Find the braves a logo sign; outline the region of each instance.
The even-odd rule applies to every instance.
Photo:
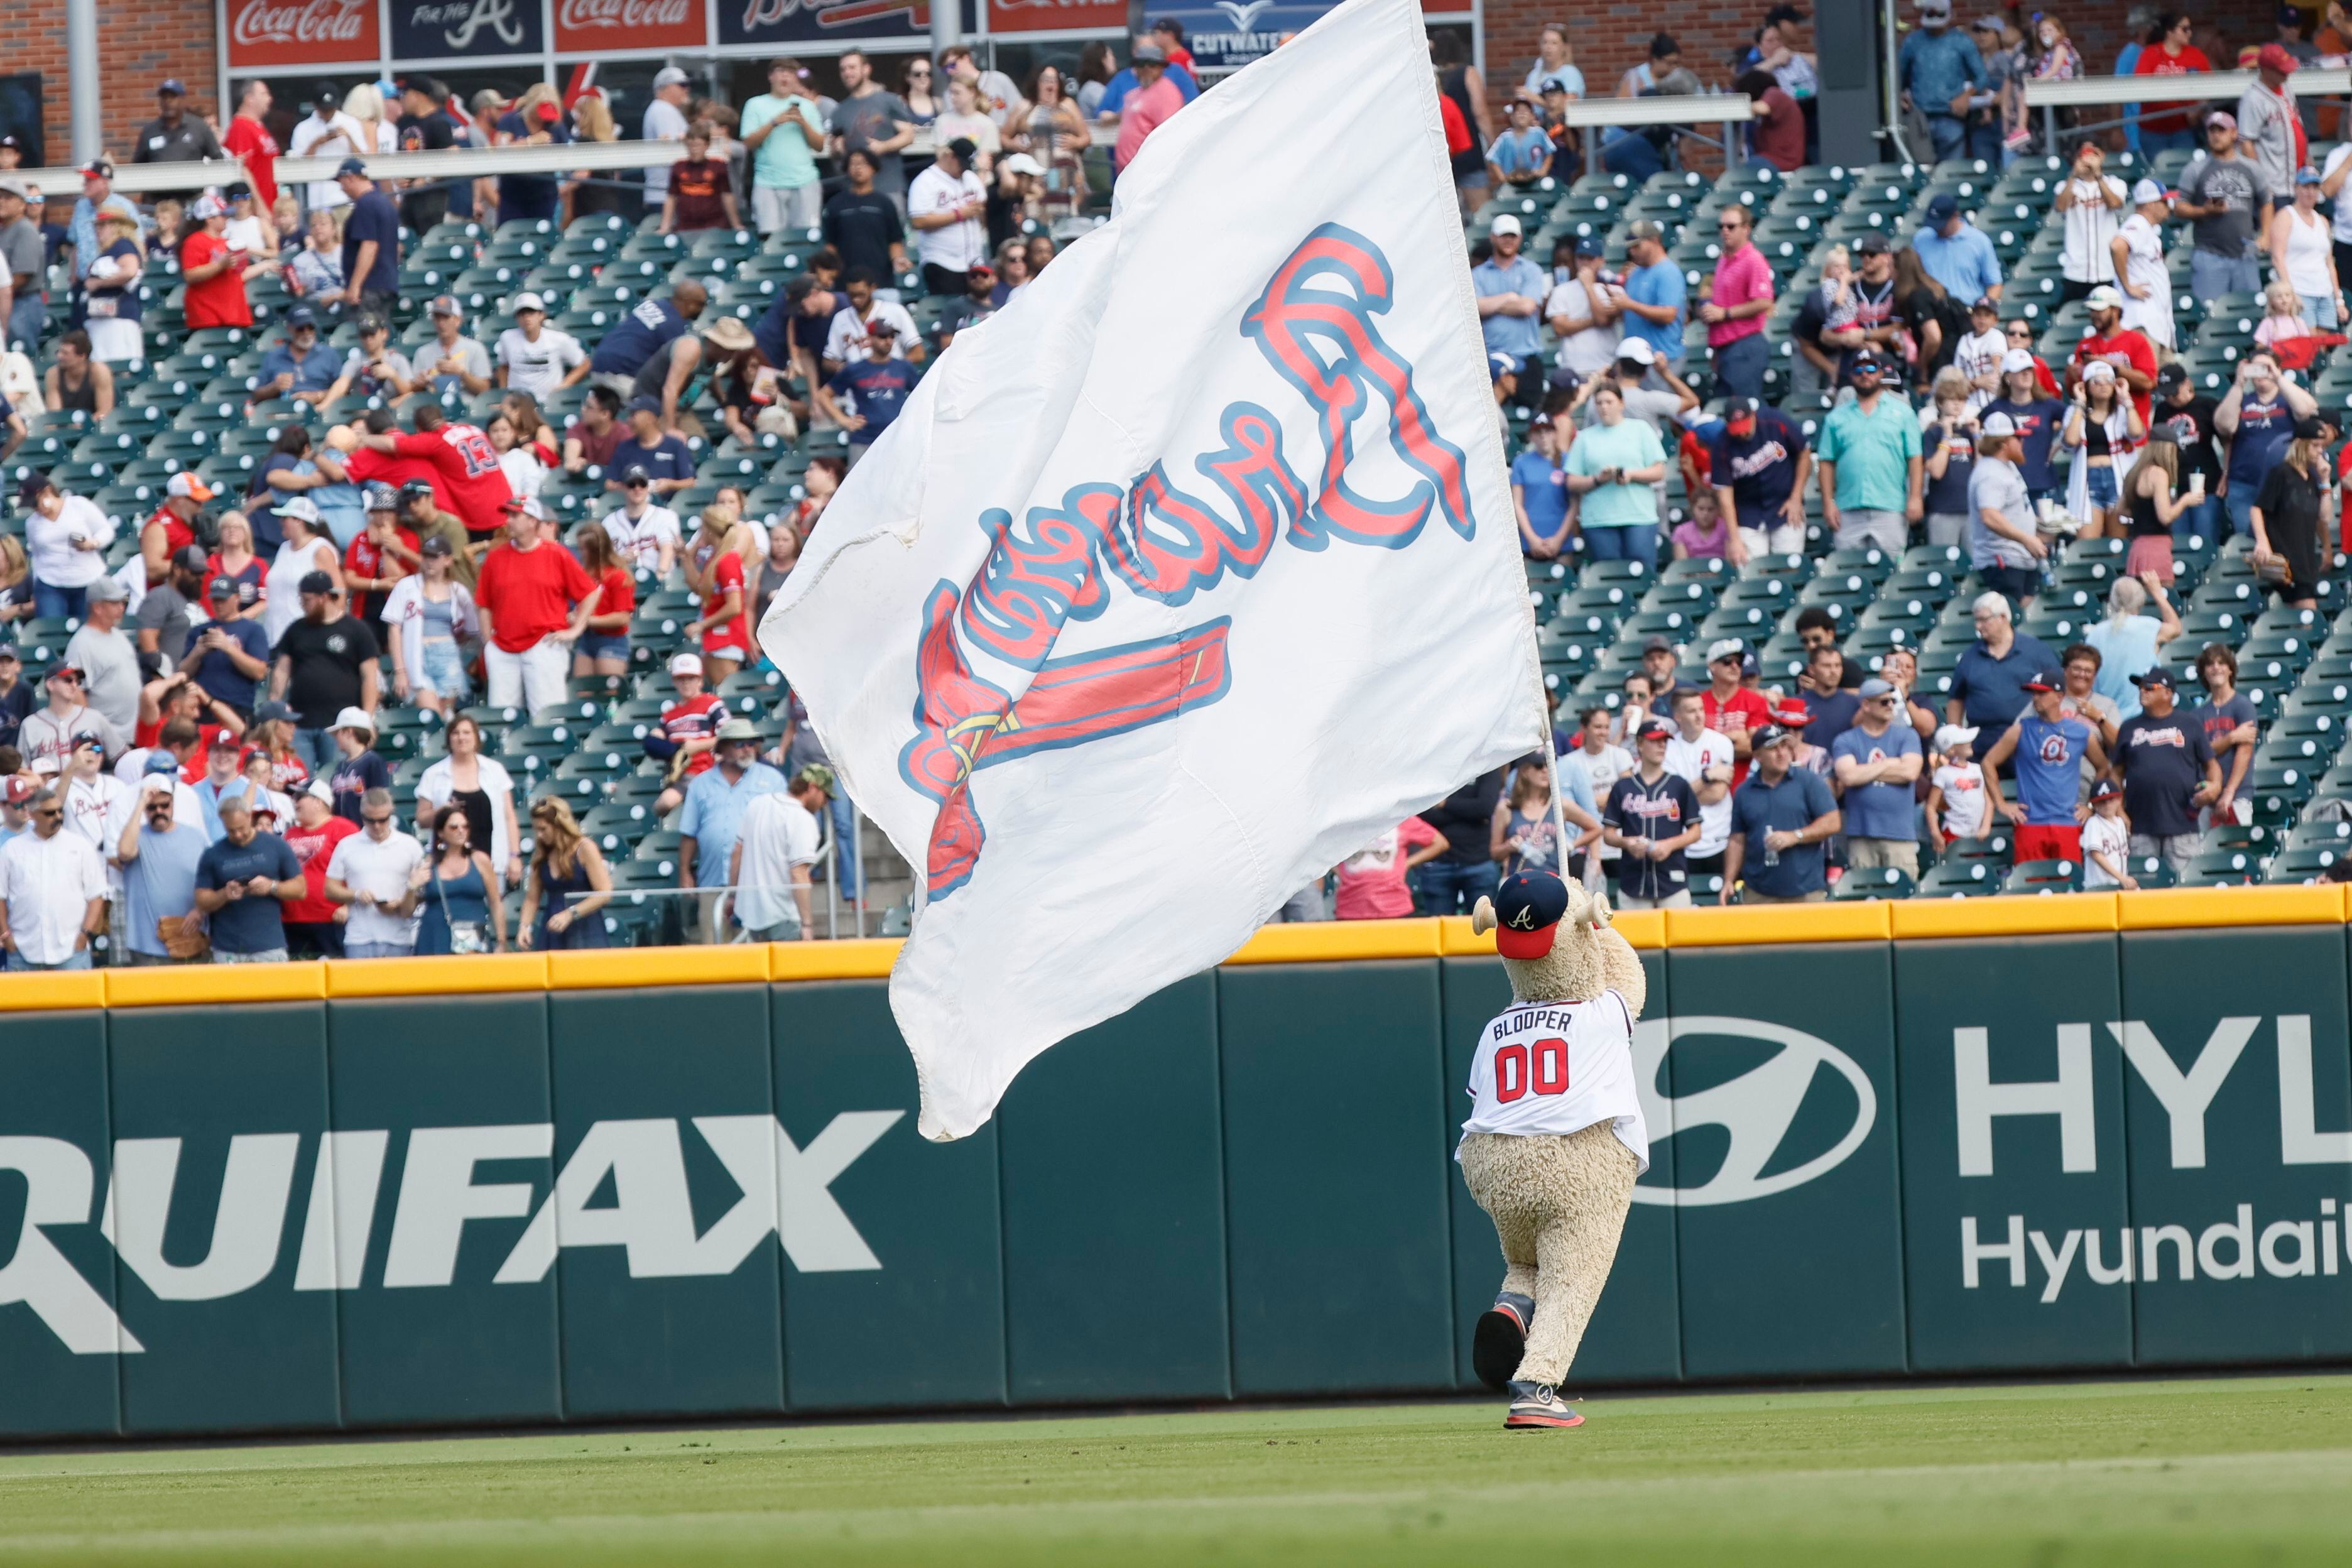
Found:
[[[919,634],[915,732],[900,752],[899,772],[908,784],[941,805],[928,844],[927,896],[940,900],[970,879],[986,837],[969,786],[973,773],[1048,749],[1082,745],[1218,702],[1231,687],[1227,617],[1211,618],[1168,637],[1057,658],[1052,652],[1066,624],[1099,617],[1117,590],[1178,607],[1232,576],[1252,578],[1283,537],[1300,551],[1323,552],[1333,541],[1396,550],[1412,543],[1433,511],[1462,540],[1474,535],[1463,452],[1438,435],[1412,384],[1412,369],[1382,339],[1376,320],[1393,305],[1393,271],[1378,245],[1353,230],[1328,223],[1313,231],[1277,269],[1241,322],[1241,331],[1318,417],[1320,453],[1303,473],[1289,458],[1276,416],[1254,402],[1233,402],[1220,416],[1222,444],[1193,464],[1213,484],[1216,499],[1186,491],[1161,462],[1127,485],[1083,483],[1020,521],[996,509],[978,519],[993,544],[977,576],[963,588],[941,580],[929,595]],[[1415,478],[1398,497],[1365,496],[1349,482],[1357,421],[1377,398],[1385,408],[1389,448]],[[1034,677],[1019,700],[974,669],[975,658],[992,659]]]

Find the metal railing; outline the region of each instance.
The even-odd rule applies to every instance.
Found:
[[[528,174],[562,174],[579,170],[625,171],[663,166],[685,156],[681,142],[615,141],[375,154],[363,157],[371,178],[396,181],[457,180]],[[247,171],[241,160],[116,164],[111,184],[118,194],[141,195],[196,190],[247,180]],[[12,175],[47,200],[79,195],[83,179],[78,168],[44,167],[12,171]],[[272,173],[281,188],[333,178],[343,157],[278,158]],[[909,157],[929,157],[938,144],[929,128],[923,128],[902,153]],[[1090,142],[1098,147],[1116,143],[1116,127],[1090,126]]]
[[[2059,110],[2222,100],[2233,102],[2260,81],[2258,71],[2237,70],[2160,76],[2105,76],[2061,80],[2028,80],[2024,85],[2027,110],[2041,110],[2045,148],[2054,153],[2060,147]],[[2352,67],[2310,67],[2294,71],[2288,82],[2299,104],[2342,99],[2352,92]],[[2130,123],[2137,116],[2121,114],[2106,120],[2079,121],[2069,131],[2078,138]]]

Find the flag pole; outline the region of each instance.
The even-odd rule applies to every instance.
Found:
[[[1550,696],[1545,683],[1541,657],[1541,620],[1531,598],[1530,618],[1536,641],[1532,664],[1539,721],[1538,728],[1540,752],[1546,762],[1551,786],[1551,807],[1556,835],[1555,870],[1565,879],[1573,874],[1569,866],[1569,838],[1564,811],[1564,792],[1560,773],[1560,761],[1554,741],[1553,716]]]

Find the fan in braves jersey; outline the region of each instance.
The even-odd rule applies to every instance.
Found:
[[[1647,996],[1640,958],[1612,927],[1606,902],[1548,872],[1529,871],[1508,877],[1474,912],[1474,931],[1494,931],[1515,1002],[1481,1031],[1467,1088],[1473,1105],[1455,1153],[1467,1188],[1496,1225],[1507,1271],[1497,1298],[1474,1331],[1473,1365],[1482,1381],[1512,1395],[1507,1428],[1573,1427],[1582,1420],[1558,1394],[1609,1274],[1637,1178],[1649,1165],[1646,1128],[1631,1047],[1633,1025]]]
[[[601,520],[618,558],[635,567],[654,573],[656,582],[667,580],[683,542],[682,528],[675,510],[652,503],[651,476],[646,468],[632,466],[622,476],[625,505],[604,515]]]
[[[1616,779],[1602,810],[1604,842],[1622,852],[1615,863],[1620,906],[1630,910],[1689,906],[1685,850],[1702,833],[1701,806],[1690,784],[1664,765],[1673,730],[1655,718],[1643,721],[1636,732],[1638,768]]]
[[[436,491],[474,536],[495,534],[506,525],[505,505],[515,497],[488,436],[475,426],[447,422],[438,404],[428,401],[419,405],[413,416],[414,434],[370,433],[357,437],[363,447],[398,458],[421,460],[433,468]]]
[[[655,817],[664,817],[683,800],[686,783],[715,764],[716,727],[728,716],[724,701],[705,689],[705,671],[700,657],[688,651],[674,654],[667,666],[678,700],[665,708],[656,725],[646,733],[642,743],[647,754],[668,764],[668,784],[655,802]]]

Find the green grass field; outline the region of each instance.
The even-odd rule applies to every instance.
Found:
[[[903,1423],[0,1455],[0,1562],[563,1563],[2271,1563],[2352,1562],[2352,1377],[2287,1378],[1590,1400],[1581,1430],[1506,1435],[1496,1402],[1068,1418]]]

